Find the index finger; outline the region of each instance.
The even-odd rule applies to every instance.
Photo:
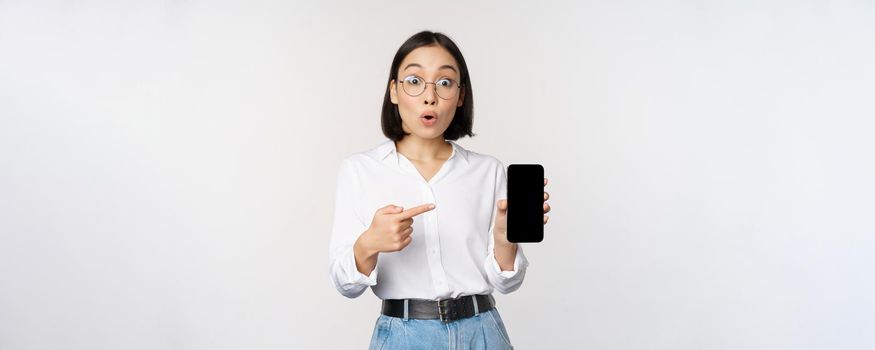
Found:
[[[406,219],[411,218],[431,210],[435,208],[435,204],[425,204],[405,210],[398,214],[402,219]]]

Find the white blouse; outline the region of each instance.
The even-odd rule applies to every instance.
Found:
[[[349,156],[341,162],[337,184],[332,232],[329,250],[329,275],[337,290],[347,298],[357,298],[370,286],[379,299],[400,299],[411,298],[435,300],[492,292],[493,288],[504,294],[516,291],[523,281],[528,262],[518,244],[512,271],[502,271],[494,257],[493,227],[497,200],[506,199],[506,169],[496,157],[468,151],[452,141],[453,152],[437,173],[427,182],[405,156],[397,152],[394,141],[388,140],[373,149]],[[435,203],[436,209],[414,217],[412,242],[399,252],[379,253],[376,267],[368,277],[358,271],[352,247],[357,239],[369,226],[376,211],[390,203],[407,209],[426,203]]]

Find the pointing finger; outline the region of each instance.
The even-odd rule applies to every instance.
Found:
[[[378,209],[378,213],[392,214],[396,214],[402,212],[403,208],[398,206],[392,205],[391,204]]]
[[[400,218],[405,219],[412,218],[418,215],[434,209],[436,205],[432,204],[424,204],[419,206],[408,209],[400,213]]]

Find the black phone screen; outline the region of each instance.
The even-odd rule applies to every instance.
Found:
[[[512,164],[508,166],[507,177],[507,233],[508,241],[515,243],[530,242],[539,242],[543,241],[544,227],[543,220],[544,212],[543,208],[544,200],[544,168],[538,164]]]

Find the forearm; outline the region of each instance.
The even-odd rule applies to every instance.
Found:
[[[494,255],[497,262],[502,271],[512,271],[514,268],[514,262],[516,254],[517,248],[517,243],[506,243],[496,242],[494,249]]]
[[[378,253],[368,248],[361,236],[355,243],[353,247],[354,256],[355,256],[356,267],[359,272],[367,276],[375,269],[377,263]]]

